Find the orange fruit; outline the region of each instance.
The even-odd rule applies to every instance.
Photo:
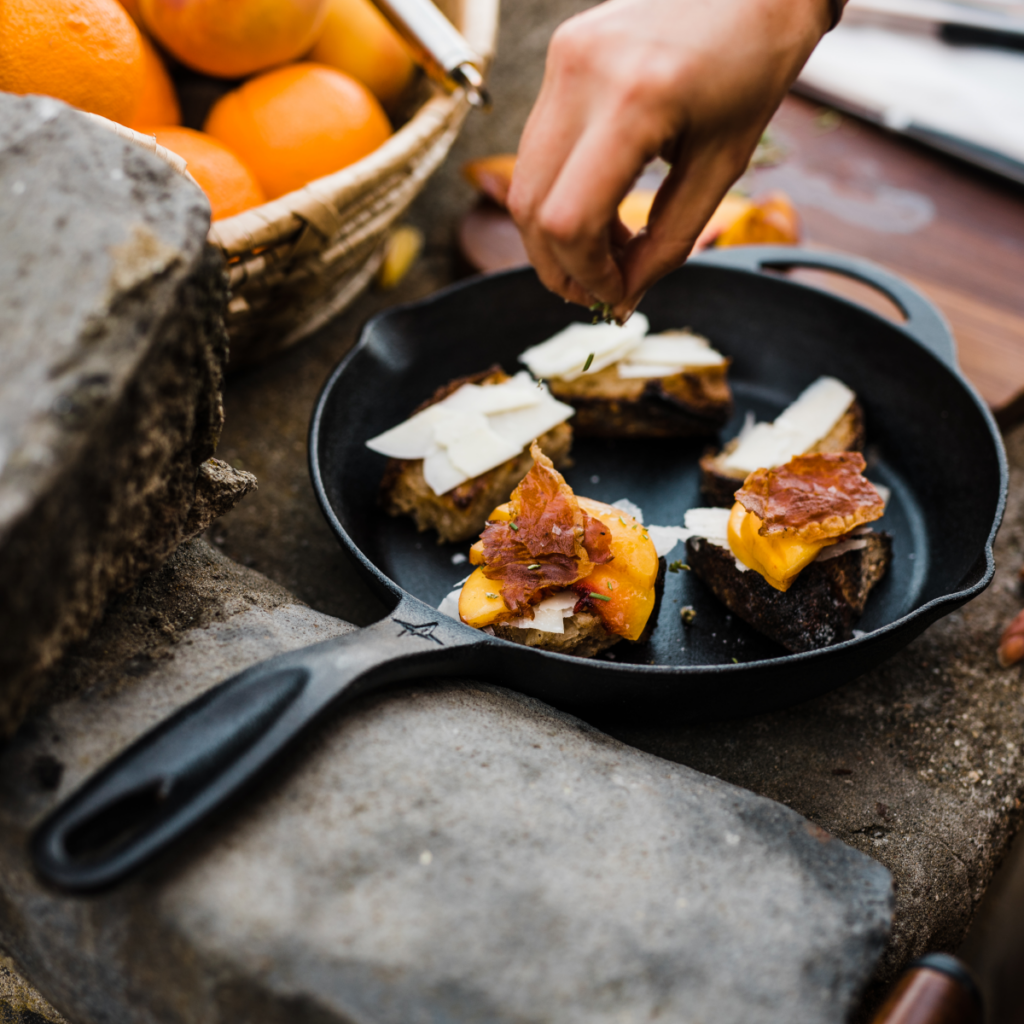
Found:
[[[254,174],[230,148],[207,134],[184,127],[169,126],[145,129],[155,135],[157,143],[184,158],[189,172],[206,194],[211,206],[211,216],[214,221],[234,215],[266,201],[265,196]]]
[[[393,107],[408,86],[415,72],[415,65],[407,46],[370,0],[328,0],[326,17],[321,34],[309,55],[310,60],[337,68],[351,75],[369,88],[385,107]]]
[[[143,36],[144,71],[142,84],[135,112],[129,126],[135,128],[141,125],[176,125],[181,123],[181,109],[173,85],[161,58],[151,42]]]
[[[386,114],[370,91],[356,79],[334,69],[311,63],[300,63],[271,71],[251,79],[216,102],[211,110],[203,129],[230,147],[251,167],[269,199],[303,187],[308,182],[348,166],[375,150],[392,134]]]
[[[52,96],[85,110],[123,123],[132,117],[143,77],[143,55],[141,34],[118,0],[5,0],[0,5],[0,90],[19,94],[38,93]]]
[[[246,76],[298,58],[309,50],[318,36],[326,10],[326,0],[138,0],[143,19],[150,33],[173,55],[188,66],[210,75],[233,78]]]
[[[132,18],[137,25],[140,24],[141,18],[139,7],[139,0],[120,0],[121,4]]]

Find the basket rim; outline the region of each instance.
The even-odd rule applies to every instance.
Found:
[[[230,217],[211,223],[207,238],[229,259],[242,256],[257,248],[270,245],[307,224],[318,226],[338,221],[338,209],[348,200],[355,197],[368,183],[409,163],[416,153],[430,144],[454,118],[464,113],[469,104],[462,88],[448,94],[435,86],[434,93],[411,118],[374,151],[350,165],[306,184],[301,188]],[[494,53],[497,32],[499,0],[462,0],[457,25],[473,47],[488,64]]]

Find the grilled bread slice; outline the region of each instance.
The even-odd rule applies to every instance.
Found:
[[[689,370],[670,376],[646,378],[620,378],[615,364],[598,371],[567,380],[556,378],[548,381],[552,395],[575,407],[574,428],[580,435],[612,437],[689,437],[713,435],[722,428],[732,414],[733,402],[727,379],[728,362],[718,366]]]
[[[687,541],[687,562],[692,570],[732,612],[766,636],[793,652],[813,650],[851,639],[854,624],[863,612],[870,592],[884,575],[891,559],[892,538],[887,533],[864,530],[823,551],[816,560],[805,567],[787,591],[776,590],[757,571],[740,569],[731,550],[702,537],[690,537]]]
[[[620,641],[622,637],[607,630],[598,615],[587,612],[581,612],[564,621],[564,632],[560,634],[531,628],[522,628],[506,624],[498,623],[489,628],[496,637],[530,647],[585,658],[592,657]]]
[[[534,464],[528,446],[519,455],[441,495],[435,494],[424,478],[422,460],[390,459],[381,485],[384,506],[391,515],[411,514],[420,532],[435,528],[438,534],[438,543],[464,541],[480,534],[492,509],[507,498]],[[539,447],[559,468],[570,464],[569,454],[572,445],[573,427],[562,422],[538,438]],[[465,384],[498,384],[510,379],[497,365],[487,370],[454,380],[438,389],[432,397],[417,408],[415,414],[448,397]]]
[[[708,452],[700,459],[701,475],[701,492],[709,505],[720,507],[732,507],[735,492],[743,483],[750,469],[726,467],[725,462],[738,446],[740,441],[738,437],[731,440],[717,452]],[[863,410],[855,399],[827,434],[801,454],[859,451],[863,449],[865,442],[865,430]]]

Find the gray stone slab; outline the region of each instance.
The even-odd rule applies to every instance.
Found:
[[[202,463],[213,454],[222,421],[220,390],[226,340],[221,319],[225,290],[222,261],[205,242],[210,210],[201,192],[153,155],[128,143],[56,100],[0,94],[0,437],[0,736],[13,728],[35,694],[40,673],[97,619],[110,592],[124,588],[169,554],[185,535]],[[208,478],[207,509],[218,503],[209,497],[224,481]]]
[[[0,941],[52,1004],[73,1022],[367,1022],[690,1021],[833,1022],[843,1018],[884,945],[892,910],[888,872],[786,808],[690,769],[632,749],[536,701],[487,685],[444,683],[373,696],[319,729],[249,797],[133,881],[100,897],[70,898],[46,889],[32,875],[25,846],[32,825],[119,748],[215,681],[262,657],[349,630],[346,624],[300,605],[195,541],[166,563],[160,584],[114,606],[93,642],[119,647],[114,657],[81,659],[73,695],[31,719],[0,756]],[[168,594],[168,622],[180,619],[181,591],[221,595],[211,621],[130,655],[139,605],[153,619],[159,594]]]

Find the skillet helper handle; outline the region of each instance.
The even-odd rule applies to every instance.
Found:
[[[376,6],[410,47],[417,61],[431,78],[450,92],[460,88],[465,90],[467,98],[473,106],[483,109],[491,108],[491,98],[484,86],[485,61],[474,51],[460,33],[430,0],[373,0]]]
[[[426,607],[403,604],[388,617],[370,627],[257,664],[203,694],[136,741],[76,791],[38,827],[31,842],[36,871],[45,880],[69,892],[83,893],[108,888],[139,868],[253,780],[326,709],[396,680],[453,670],[454,652],[474,641],[463,626],[440,614],[425,615]]]
[[[896,304],[906,318],[906,322],[898,326],[954,371],[959,372],[954,338],[947,322],[935,305],[917,289],[875,263],[845,254],[787,246],[737,246],[726,248],[705,250],[691,262],[737,268],[758,272],[799,268],[818,269],[839,274],[872,286]]]

